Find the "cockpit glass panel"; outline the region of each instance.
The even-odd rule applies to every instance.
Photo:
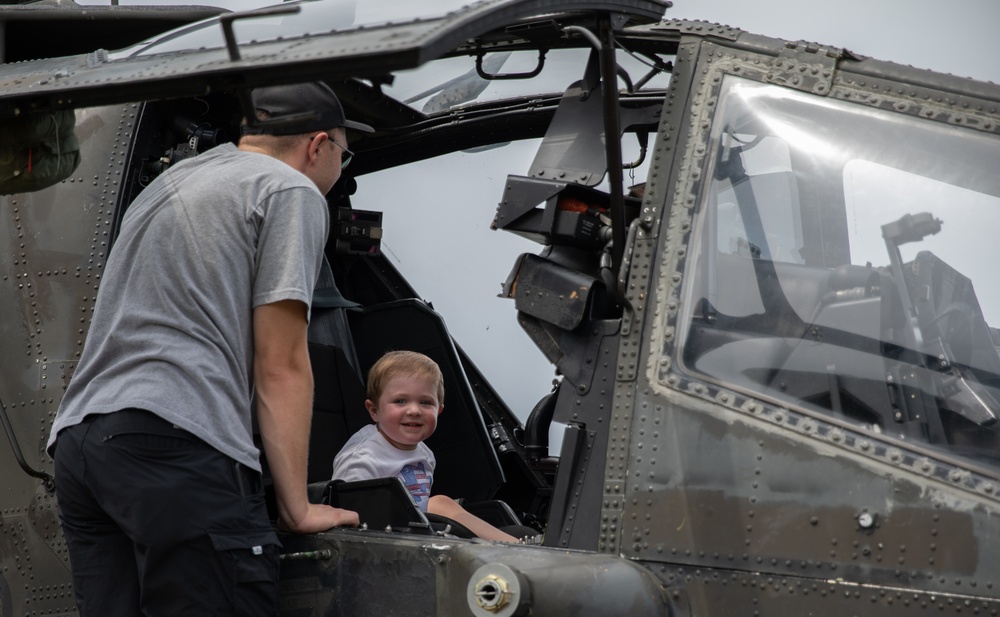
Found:
[[[383,92],[427,114],[450,110],[467,105],[537,95],[560,95],[572,82],[582,78],[581,67],[586,64],[591,48],[549,50],[540,57],[540,51],[533,49],[487,53],[482,57],[481,70],[488,76],[503,76],[503,79],[486,79],[477,71],[475,58],[467,56],[447,57],[427,63],[418,68],[395,73],[392,83],[382,87]],[[622,74],[640,86],[639,92],[665,89],[669,84],[669,73],[665,71],[653,71],[645,59],[621,52],[617,57]],[[652,73],[652,79],[640,81],[646,73]],[[619,82],[623,90],[628,85],[624,82]]]
[[[996,239],[996,231],[983,223],[996,217],[985,217],[984,213],[1000,211],[1000,197],[865,160],[852,160],[844,168],[844,188],[846,200],[852,263],[878,263],[885,260],[885,243],[881,236],[880,225],[896,220],[913,211],[913,207],[918,205],[920,211],[929,211],[937,218],[948,223],[939,233],[927,236],[920,242],[899,246],[904,262],[912,261],[920,251],[930,251],[976,283],[976,291],[987,322],[1000,326],[1000,285],[987,284],[996,274],[996,266],[988,257],[986,249]],[[859,224],[873,214],[879,217],[873,224]]]
[[[290,14],[239,19],[233,23],[237,45],[299,37],[409,22],[419,18],[428,19],[437,18],[469,4],[468,0],[437,0],[432,4],[414,2],[400,3],[393,0],[304,0],[299,2],[275,3],[276,7],[298,6],[299,12]],[[169,32],[135,45],[110,54],[112,60],[128,57],[203,49],[222,48],[226,46],[218,16]]]
[[[994,463],[1000,458],[1000,280],[992,273],[1000,251],[992,236],[1000,221],[1000,141],[990,135],[909,115],[728,77],[723,82],[709,145],[708,169],[695,227],[696,242],[687,266],[690,280],[682,314],[681,362],[684,369],[782,406],[793,406],[893,438],[925,444]]]
[[[580,77],[580,66],[586,61],[589,50],[583,49],[550,50],[546,55],[537,76],[530,78],[488,80],[478,74],[475,59],[467,56],[448,57],[427,63],[416,69],[396,73],[392,84],[383,88],[385,93],[428,114],[439,112],[475,103],[512,98],[535,94],[560,94],[570,81]],[[539,66],[539,52],[534,50],[488,53],[482,59],[482,71],[488,75],[529,75]]]

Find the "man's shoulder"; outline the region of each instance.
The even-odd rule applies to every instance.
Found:
[[[294,199],[319,206],[325,212],[325,200],[311,180],[303,174],[278,158],[265,153],[242,150],[230,142],[211,149],[197,156],[181,162],[190,165],[184,170],[179,170],[178,180],[187,175],[185,180],[202,185],[208,184],[212,187],[222,187],[231,196],[235,190],[240,196],[239,201],[263,199],[270,195],[295,195]]]
[[[225,143],[210,149],[196,156],[180,162],[174,167],[179,168],[188,167],[192,170],[199,169],[220,167],[224,168],[233,167],[245,174],[260,171],[298,179],[302,174],[276,157],[260,152],[255,152],[241,149],[233,143]]]

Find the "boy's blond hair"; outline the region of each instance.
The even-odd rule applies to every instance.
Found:
[[[421,353],[410,351],[391,351],[386,353],[373,365],[368,374],[366,397],[370,400],[377,403],[388,381],[393,377],[401,375],[410,376],[426,379],[435,383],[437,392],[438,404],[443,406],[444,396],[444,382],[442,373],[439,367],[432,359]]]

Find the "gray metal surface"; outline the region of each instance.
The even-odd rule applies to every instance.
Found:
[[[630,460],[627,472],[606,496],[606,509],[622,526],[620,554],[650,564],[692,614],[724,614],[734,606],[753,607],[760,614],[909,614],[932,608],[951,615],[962,611],[996,612],[998,598],[997,537],[991,531],[1000,510],[997,477],[941,453],[889,442],[814,416],[747,397],[743,392],[695,376],[679,368],[678,307],[687,283],[693,209],[706,178],[690,171],[705,168],[707,131],[717,101],[717,88],[725,73],[806,89],[818,94],[996,134],[998,90],[972,83],[958,96],[959,82],[943,76],[936,87],[951,90],[951,94],[934,93],[930,74],[901,67],[894,75],[885,63],[861,62],[865,75],[855,75],[849,70],[860,63],[846,58],[834,72],[835,55],[825,55],[815,73],[820,79],[792,84],[789,71],[800,75],[799,64],[789,64],[790,55],[798,59],[817,50],[770,47],[770,54],[754,53],[739,45],[730,48],[719,42],[681,45],[672,90],[678,99],[693,94],[685,108],[666,108],[656,155],[678,153],[669,170],[651,175],[645,203],[655,221],[656,248],[633,257],[633,271],[638,267],[653,272],[637,279],[629,297],[636,304],[649,295],[639,358],[646,358],[634,387],[620,379],[616,398],[635,397],[621,411],[633,411],[619,426],[626,433]],[[913,78],[927,85],[900,86],[898,80]],[[763,39],[753,38],[755,53],[764,51]],[[668,191],[651,195],[664,179]]]
[[[130,148],[129,136],[135,128],[136,105],[96,108],[78,112],[77,133],[85,150],[105,155],[85,157],[73,176],[60,184],[35,193],[0,197],[5,233],[0,235],[0,277],[9,291],[0,299],[0,322],[6,342],[4,354],[0,354],[0,397],[26,462],[34,468],[52,473],[52,461],[44,451],[51,423],[84,342],[110,240],[110,232]],[[39,613],[59,614],[75,610],[69,583],[68,557],[57,517],[55,500],[51,490],[16,467],[11,447],[0,448],[4,482],[0,497],[4,548],[0,560],[12,604]]]
[[[471,38],[492,29],[531,16],[577,10],[612,10],[635,15],[651,21],[662,16],[666,6],[655,0],[628,0],[601,2],[521,0],[489,0],[446,15],[379,27],[322,33],[239,46],[239,59],[233,59],[226,48],[171,52],[113,60],[105,50],[65,58],[25,62],[6,67],[0,75],[0,117],[35,110],[97,105],[137,100],[193,96],[236,86],[252,87],[265,83],[289,83],[321,78],[331,80],[393,69],[411,68],[446,53]],[[303,11],[313,8],[306,4]]]
[[[472,610],[467,588],[481,581],[484,565],[503,564],[495,572],[515,572],[528,593],[515,614],[638,617],[668,615],[667,602],[659,583],[649,571],[622,559],[585,552],[532,546],[513,546],[480,541],[464,541],[426,536],[365,531],[341,531],[309,537],[282,536],[285,553],[315,555],[319,558],[286,559],[282,566],[282,608],[284,614],[325,615],[436,615],[443,617],[481,615],[490,611]]]

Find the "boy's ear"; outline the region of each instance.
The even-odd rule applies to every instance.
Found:
[[[377,414],[377,406],[369,399],[365,399],[365,406],[368,411],[373,422],[377,423],[378,419]]]
[[[442,405],[440,405],[437,413],[438,413],[439,416],[443,411],[444,407],[443,403]]]

